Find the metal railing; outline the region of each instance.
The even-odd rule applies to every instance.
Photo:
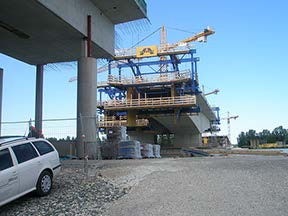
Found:
[[[108,84],[120,85],[137,84],[155,83],[170,82],[185,81],[183,80],[191,79],[191,71],[189,70],[183,70],[183,71],[171,73],[169,73],[149,74],[149,76],[145,75],[139,76],[127,77],[111,75],[108,76]]]
[[[126,126],[128,125],[127,116],[118,116],[120,117],[112,116],[100,116],[98,119],[98,126],[101,127],[109,127],[122,126]],[[149,121],[150,120],[141,118],[142,119],[136,119],[136,126],[147,126],[149,123]]]
[[[97,86],[98,88],[105,87],[109,85],[107,81],[100,81],[102,82],[97,82]]]
[[[134,109],[149,108],[180,107],[184,107],[195,106],[196,104],[196,96],[192,95],[187,95],[183,96],[170,97],[150,98],[145,98],[118,100],[110,100],[102,102],[98,102],[98,106],[101,106],[105,108],[103,109],[110,110],[119,110]]]

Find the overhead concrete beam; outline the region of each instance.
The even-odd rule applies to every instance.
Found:
[[[87,0],[81,0],[83,1],[75,0],[37,0],[44,6],[55,14],[82,34],[86,36],[87,30],[87,15],[91,15],[92,19],[92,29],[93,29],[91,37],[92,42],[103,49],[111,55],[114,55],[114,25],[91,1]],[[96,50],[92,50],[92,56],[96,56],[95,55]]]
[[[0,53],[7,55],[33,65],[62,62],[76,61],[79,57],[80,49],[80,41],[87,36],[87,27],[86,23],[88,14],[92,16],[92,57],[97,58],[108,58],[114,55],[115,34],[114,25],[118,23],[129,21],[146,17],[146,11],[141,10],[139,2],[142,3],[146,1],[134,0],[58,0],[2,0],[0,3]]]
[[[210,121],[203,113],[199,113],[198,115],[193,116],[189,116],[191,120],[192,120],[194,125],[196,126],[197,130],[197,132],[202,133],[206,130],[210,128]]]

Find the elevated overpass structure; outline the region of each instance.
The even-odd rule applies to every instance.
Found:
[[[97,67],[96,62],[96,58],[111,58],[114,54],[115,33],[114,28],[117,24],[131,21],[146,18],[147,14],[147,8],[145,0],[62,0],[27,0],[23,1],[15,0],[4,0],[0,2],[0,52],[7,55],[32,65],[36,65],[36,86],[35,125],[38,132],[41,133],[42,129],[43,79],[43,65],[50,63],[74,61],[78,61],[77,124],[77,156],[81,158],[87,156],[90,158],[95,158],[97,154],[96,145],[96,126],[95,122],[96,112]],[[87,147],[86,153],[84,153],[84,140]],[[0,65],[5,70],[5,65]]]
[[[155,143],[157,135],[166,134],[174,134],[173,147],[181,148],[202,145],[202,138],[201,134],[205,131],[211,131],[215,125],[219,124],[219,109],[212,108],[200,90],[199,85],[197,63],[200,59],[194,56],[197,51],[194,49],[181,49],[183,50],[167,51],[155,55],[138,58],[137,56],[132,54],[115,57],[109,64],[116,66],[114,70],[108,66],[109,69],[107,81],[98,86],[100,94],[100,100],[97,105],[100,113],[107,118],[112,118],[115,125],[120,121],[122,126],[127,126],[128,135],[131,139],[135,139],[145,143]],[[104,92],[111,98],[108,100],[101,100]],[[158,65],[167,65],[165,70],[161,70]],[[145,125],[140,125],[138,121],[145,119]],[[159,60],[162,56],[166,57]],[[146,47],[143,49],[150,49]]]

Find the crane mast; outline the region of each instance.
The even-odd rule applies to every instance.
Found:
[[[161,30],[160,45],[160,49],[162,50],[167,44],[167,35],[166,30],[164,26],[162,26]],[[166,64],[161,64],[159,65],[160,67],[160,72],[164,72],[168,70],[168,65]],[[160,59],[160,61],[166,61],[167,59],[167,57],[165,56],[161,56]]]
[[[222,118],[222,120],[227,120],[227,126],[228,138],[231,144],[231,126],[230,122],[231,124],[231,119],[237,120],[236,119],[240,116],[236,115],[238,116],[230,116],[229,110],[227,113],[227,117],[226,118]]]

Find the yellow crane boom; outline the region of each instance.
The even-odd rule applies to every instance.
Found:
[[[162,51],[167,51],[167,50],[175,48],[181,45],[181,44],[188,43],[198,40],[200,42],[206,42],[207,40],[207,36],[211,35],[215,33],[210,27],[205,28],[202,32],[198,33],[195,35],[186,39],[180,41],[174,44],[164,46],[162,49]]]

